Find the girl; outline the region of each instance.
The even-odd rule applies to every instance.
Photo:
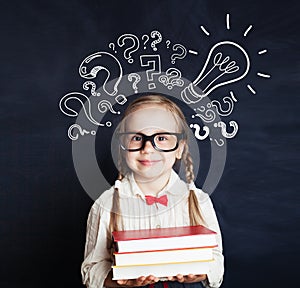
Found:
[[[131,287],[142,286],[179,288],[220,287],[224,274],[221,234],[213,206],[208,195],[194,186],[193,162],[189,150],[187,137],[189,129],[182,111],[174,102],[160,95],[149,95],[140,97],[130,104],[126,110],[124,117],[115,134],[118,141],[118,165],[119,174],[114,186],[102,194],[95,202],[90,211],[87,224],[87,230],[84,260],[81,270],[84,284],[89,288],[114,287]],[[206,275],[178,275],[174,277],[168,277],[168,282],[162,282],[154,275],[145,275],[136,279],[114,281],[112,278],[111,231],[197,225],[204,225],[217,233],[218,248],[214,248],[214,260],[210,265],[210,272]],[[181,180],[173,169],[174,164],[179,161],[184,165],[186,181]],[[149,200],[150,196],[156,196],[157,202]]]

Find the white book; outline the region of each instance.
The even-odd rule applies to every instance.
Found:
[[[197,261],[189,262],[167,263],[163,264],[141,265],[117,266],[113,266],[113,280],[132,279],[136,279],[142,276],[146,277],[150,275],[154,275],[156,277],[162,277],[175,276],[178,274],[186,275],[191,274],[198,275],[203,274],[207,274],[209,270],[209,266],[212,260],[210,261]]]
[[[202,261],[207,261],[213,259],[213,248],[189,248],[191,249],[168,250],[149,251],[141,252],[118,253],[114,252],[115,266],[133,265],[154,264],[159,263],[161,264],[166,263],[179,262]]]

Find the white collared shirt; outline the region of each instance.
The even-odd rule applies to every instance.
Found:
[[[189,226],[190,222],[188,208],[188,200],[189,192],[187,184],[179,178],[175,171],[172,170],[171,176],[165,188],[157,194],[157,198],[165,194],[168,196],[168,206],[157,203],[150,205],[146,205],[145,196],[138,186],[134,178],[133,174],[129,174],[121,181],[119,189],[120,201],[120,210],[124,227],[124,230],[145,229],[151,228]],[[84,259],[81,269],[84,284],[90,288],[101,288],[111,268],[112,263],[110,246],[111,242],[111,234],[109,230],[110,216],[114,187],[112,187],[103,193],[94,203],[90,211],[87,223],[86,241]],[[195,187],[194,190],[197,196],[202,215],[208,228],[218,233],[217,236],[218,247],[214,248],[214,261],[210,263],[210,270],[207,275],[209,284],[205,280],[203,284],[208,287],[219,287],[222,282],[224,270],[221,233],[212,203],[208,195],[201,190]]]

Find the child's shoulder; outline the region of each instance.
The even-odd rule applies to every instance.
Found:
[[[194,190],[199,202],[202,203],[207,202],[205,201],[210,201],[210,197],[209,197],[208,193],[207,193],[200,188],[195,187],[195,189]]]
[[[101,194],[95,201],[95,204],[98,205],[103,205],[107,206],[107,205],[112,203],[112,201],[114,190],[114,186],[111,187],[103,192]]]
[[[124,192],[130,189],[128,176],[127,178],[127,176],[120,181],[118,179],[113,186],[101,193],[101,194],[97,199],[95,202],[98,202],[99,204],[108,205],[112,203],[112,199],[114,194],[115,188],[118,188],[119,190],[120,196],[123,196]]]

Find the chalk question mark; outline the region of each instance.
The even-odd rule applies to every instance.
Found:
[[[221,127],[221,131],[222,135],[226,138],[232,138],[237,134],[238,130],[238,125],[236,121],[230,121],[229,124],[232,128],[233,126],[233,131],[231,133],[227,132],[226,128],[226,124],[223,122],[221,121],[217,123],[214,123],[214,127]]]
[[[113,108],[112,105],[108,100],[103,100],[98,103],[98,109],[100,113],[105,113],[108,109],[111,113],[116,114],[120,114],[119,110],[117,113]]]
[[[211,105],[216,108],[217,112],[220,116],[226,116],[230,115],[233,110],[234,106],[234,99],[233,101],[231,97],[226,96],[223,98],[223,102],[228,105],[228,106],[227,110],[223,109],[222,105],[221,104],[218,100],[213,100],[211,101]]]
[[[157,49],[156,45],[162,41],[162,36],[160,32],[155,30],[156,31],[152,31],[150,35],[152,36],[150,37],[154,39],[157,38],[157,40],[152,41],[151,46],[153,50],[153,51],[157,51]]]
[[[96,84],[92,81],[87,81],[83,83],[83,89],[85,90],[89,90],[89,86],[91,86],[91,95],[94,96],[101,96],[101,93],[100,92],[96,92]]]
[[[104,71],[108,74],[102,86],[103,90],[109,95],[114,96],[118,93],[118,86],[122,78],[123,74],[123,70],[121,65],[118,59],[113,55],[107,52],[101,51],[102,52],[97,52],[85,58],[82,62],[79,68],[79,74],[82,78],[90,80],[91,79],[95,79],[100,71]],[[113,75],[110,71],[110,69],[113,71]],[[106,64],[110,62],[110,65]],[[101,63],[105,63],[105,66],[103,64]],[[110,68],[109,70],[106,66]]]
[[[128,79],[131,83],[135,77],[135,79],[133,83],[132,88],[133,88],[135,93],[138,93],[137,83],[139,83],[141,79],[141,76],[139,74],[135,73],[132,73],[128,75]]]
[[[96,131],[94,130],[89,131],[85,129],[83,129],[80,125],[76,124],[73,124],[69,127],[68,132],[68,137],[73,141],[77,140],[79,137],[79,133],[82,137],[83,136],[86,134],[90,134],[94,136],[96,135]],[[74,132],[75,128],[79,130],[78,131],[75,135]],[[107,127],[109,125],[108,123]]]
[[[195,136],[198,140],[202,140],[206,139],[209,134],[209,127],[205,126],[203,126],[203,131],[205,132],[204,135],[200,135],[201,127],[200,125],[196,124],[190,124],[190,127],[195,129],[194,136],[195,134]]]
[[[140,46],[138,37],[132,34],[123,34],[118,38],[117,42],[120,47],[122,47],[124,46],[126,41],[132,43],[126,50],[125,48],[124,55],[123,53],[125,59],[129,62],[128,63],[132,64],[134,61],[132,58],[131,54],[132,54],[139,49],[139,45]]]
[[[179,53],[173,53],[171,57],[171,63],[174,64],[175,64],[175,60],[177,59],[181,59],[185,58],[186,54],[187,56],[187,51],[185,47],[183,45],[179,44],[175,44],[173,47],[173,51],[176,51],[181,50],[181,52]]]
[[[215,140],[214,141],[219,147],[223,146],[225,142],[224,141],[224,140],[220,138],[220,140],[219,138],[220,144],[217,139],[214,139],[210,138],[211,141]]]
[[[112,49],[116,54],[117,52],[115,49],[115,44],[113,43],[109,43],[109,45],[108,45],[110,49]]]
[[[166,44],[167,49],[169,49],[169,47],[171,43],[171,42],[172,41],[168,40],[167,39]]]
[[[175,68],[169,68],[166,72],[166,74],[159,77],[158,80],[170,90],[171,89],[175,86],[177,86],[181,87],[184,85],[184,81],[181,78],[181,71]]]
[[[68,116],[73,117],[74,117],[78,116],[78,112],[68,106],[67,102],[71,101],[69,100],[74,100],[78,101],[81,105],[88,120],[92,123],[99,126],[104,126],[104,124],[97,122],[93,117],[91,113],[91,103],[89,98],[85,95],[79,92],[71,92],[62,97],[59,103],[59,105],[61,112]],[[87,105],[84,104],[87,103]]]
[[[142,36],[142,40],[144,41],[143,45],[144,43],[144,49],[146,49],[146,44],[149,40],[149,36],[145,34],[145,35]],[[146,40],[144,40],[145,37]]]
[[[149,67],[153,69],[147,69],[146,72],[148,82],[154,80],[154,78],[153,76],[157,74],[158,76],[161,72],[161,62],[160,55],[141,55],[140,58],[140,62],[142,67]],[[156,87],[155,83],[153,82],[148,84],[148,88],[151,89],[155,89]]]

